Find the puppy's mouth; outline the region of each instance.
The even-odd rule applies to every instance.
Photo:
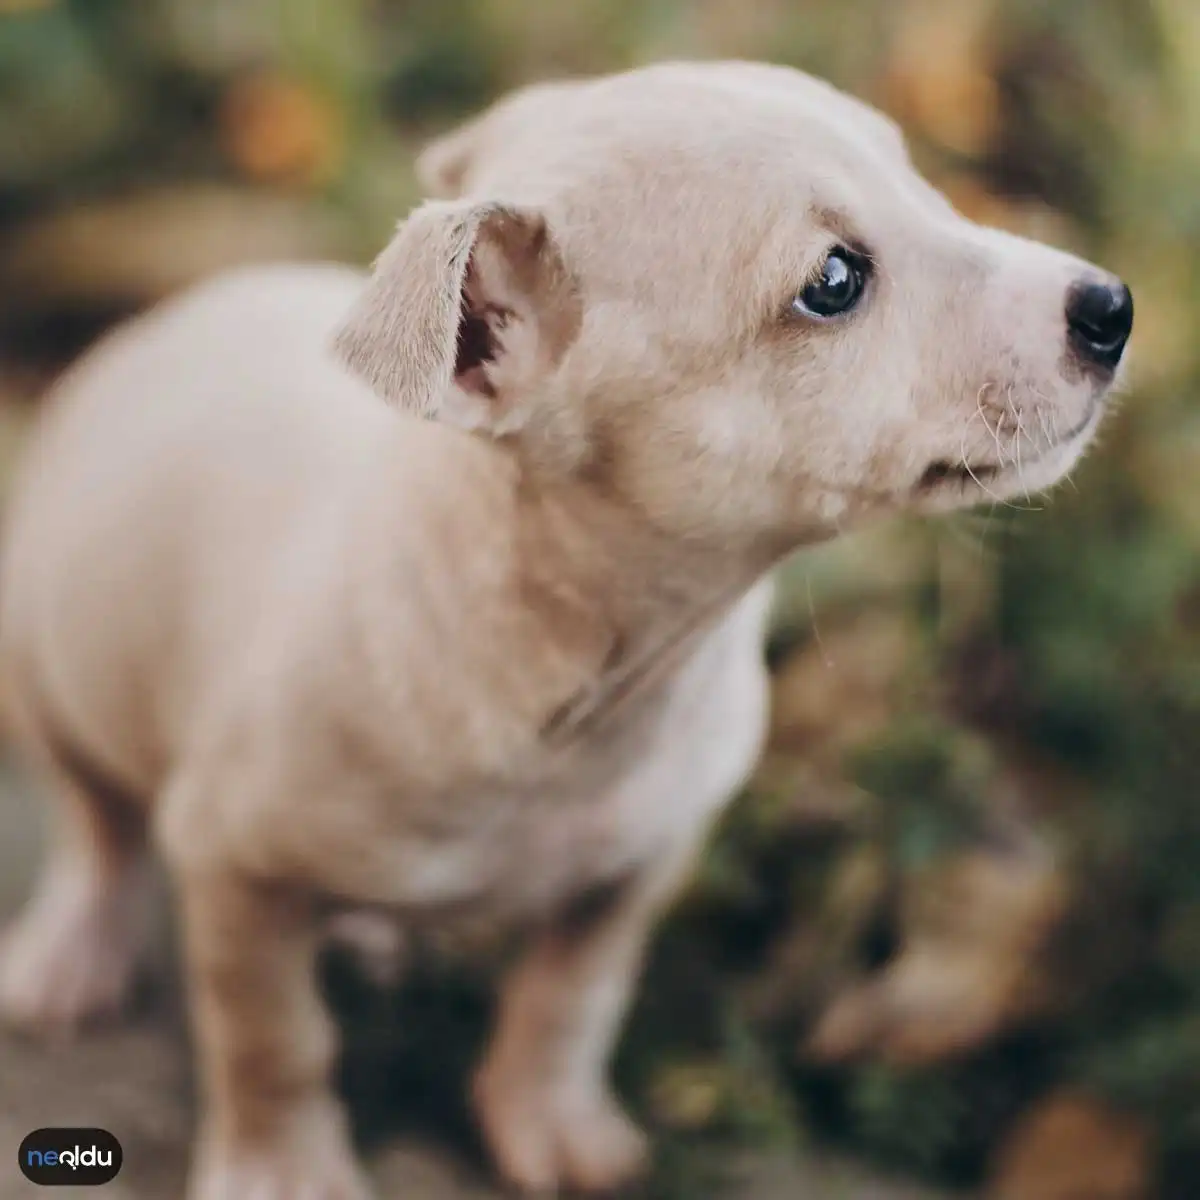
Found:
[[[970,462],[964,459],[955,460],[943,459],[934,460],[924,471],[914,488],[917,493],[927,493],[948,486],[966,487],[973,484],[985,491],[990,490],[990,484],[1014,470],[1018,473],[1035,468],[1045,461],[1085,436],[1093,425],[1100,405],[1092,404],[1080,422],[1055,441],[1039,449],[1038,453],[1025,457],[1023,464],[1019,458],[1006,463],[994,461]]]
[[[973,483],[983,486],[1000,474],[1003,468],[996,464],[988,463],[973,465],[966,462],[952,462],[948,460],[936,460],[924,471],[915,488],[919,492],[928,492],[948,483],[956,483],[962,485]]]

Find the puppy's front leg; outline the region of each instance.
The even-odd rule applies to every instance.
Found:
[[[497,1028],[475,1082],[474,1098],[482,1130],[503,1175],[523,1190],[541,1194],[565,1187],[599,1192],[621,1185],[642,1171],[646,1154],[645,1138],[613,1098],[607,1079],[609,1061],[656,918],[673,895],[693,857],[691,846],[666,863],[594,892],[542,934],[502,987]]]
[[[289,890],[253,883],[232,872],[177,869],[182,895],[193,1019],[205,1109],[189,1200],[366,1200],[369,1192],[358,1170],[346,1128],[346,1117],[328,1083],[337,1047],[334,1029],[318,993],[315,971],[318,925],[309,902]]]

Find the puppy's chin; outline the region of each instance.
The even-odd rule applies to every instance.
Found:
[[[1011,504],[1019,506],[1050,489],[1063,480],[1080,460],[1093,439],[1101,419],[1103,406],[1097,403],[1084,425],[1062,441],[1039,452],[1032,448],[1002,465],[993,463],[943,462],[932,464],[914,490],[914,506],[918,511],[928,513],[945,512],[987,504]]]

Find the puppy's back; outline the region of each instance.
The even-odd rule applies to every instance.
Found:
[[[362,285],[356,272],[332,266],[250,268],[208,282],[114,332],[71,369],[50,398],[45,416],[32,440],[10,504],[0,580],[0,655],[16,702],[46,706],[93,743],[110,746],[131,776],[145,777],[172,725],[182,721],[196,673],[261,605],[272,558],[289,551],[319,508],[353,477],[397,417],[334,362],[328,350],[331,333]]]

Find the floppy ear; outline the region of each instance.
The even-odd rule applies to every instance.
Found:
[[[372,276],[335,340],[335,350],[350,369],[387,400],[412,412],[496,432],[519,423],[521,402],[572,341],[580,324],[580,301],[541,213],[495,203],[430,201],[413,211],[374,265]]]

